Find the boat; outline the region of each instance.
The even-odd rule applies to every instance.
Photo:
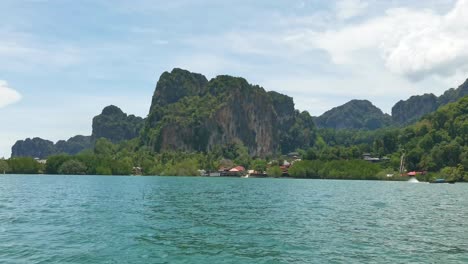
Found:
[[[457,181],[453,180],[451,180],[449,181],[442,178],[438,178],[440,179],[436,179],[432,181],[430,181],[430,183],[434,183],[435,184],[440,183],[444,183],[453,184]]]

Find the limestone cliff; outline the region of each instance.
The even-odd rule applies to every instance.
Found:
[[[132,115],[128,115],[119,108],[112,105],[103,109],[102,113],[94,117],[92,125],[93,129],[92,136],[75,136],[67,140],[60,140],[56,143],[40,138],[20,140],[15,143],[12,148],[12,157],[21,157],[46,158],[49,156],[63,153],[65,154],[74,155],[84,150],[92,148],[96,140],[100,138],[105,138],[110,140],[115,143],[136,138],[139,135],[144,123],[144,119]]]
[[[137,117],[133,115],[128,115],[119,108],[115,106],[111,105],[104,108],[101,114],[93,118],[92,127],[92,140],[94,141],[100,138],[105,138],[110,140],[115,143],[118,143],[125,140],[129,140],[138,137],[141,129],[143,127],[144,121],[141,117]]]
[[[250,155],[262,157],[282,151],[300,148],[306,148],[315,142],[315,138],[308,138],[298,137],[301,141],[287,140],[286,136],[288,132],[300,117],[300,113],[294,110],[294,105],[292,98],[273,92],[268,93],[261,87],[249,84],[245,79],[223,75],[215,78],[205,83],[202,75],[176,69],[169,73],[164,73],[158,82],[153,98],[153,103],[143,133],[142,142],[157,151],[166,150],[207,151],[218,145],[225,145],[235,143],[241,143],[248,148]],[[296,127],[305,131],[314,132],[315,128],[310,115],[306,114],[301,116],[309,116],[310,122],[299,122]],[[315,133],[309,133],[305,136],[315,137]]]
[[[413,96],[406,100],[405,101],[401,100],[395,104],[395,105],[392,109],[392,119],[398,124],[403,125],[412,123],[417,121],[423,116],[428,113],[435,111],[438,107],[438,102],[437,97],[433,94],[425,94],[423,95]]]
[[[13,145],[12,150],[12,157],[30,157],[34,158],[45,159],[49,156],[62,153],[74,155],[86,149],[91,148],[91,136],[82,136],[78,135],[67,140],[61,140],[54,144],[54,142],[37,137],[32,139],[28,138],[24,140],[19,140]]]
[[[316,118],[315,121],[318,127],[338,129],[360,129],[373,130],[387,126],[391,124],[391,117],[384,113],[370,102],[366,100],[351,100],[345,104],[334,108],[326,112],[322,115]]]
[[[408,99],[399,101],[392,109],[392,117],[395,123],[401,125],[405,125],[413,123],[417,121],[422,117],[437,110],[440,107],[445,105],[449,103],[455,102],[463,97],[468,95],[468,79],[464,83],[457,88],[452,88],[446,91],[442,95],[438,97],[433,94],[427,94],[415,96],[412,96]]]

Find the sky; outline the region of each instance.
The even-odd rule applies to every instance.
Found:
[[[204,74],[208,79],[223,74],[244,77],[251,83],[292,96],[298,109],[317,115],[353,99],[368,99],[388,114],[396,102],[416,94],[431,93],[439,95],[448,88],[457,87],[468,78],[468,0],[234,0],[22,0],[0,0],[0,157],[10,157],[12,145],[19,139],[38,137],[55,141],[78,135],[90,135],[92,118],[108,105],[117,105],[127,113],[146,117],[157,80],[162,73],[177,67]]]

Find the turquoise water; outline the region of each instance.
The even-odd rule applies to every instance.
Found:
[[[414,184],[397,182],[347,181],[269,179],[137,177],[52,176],[0,176],[0,263],[410,263],[468,263],[468,184]]]

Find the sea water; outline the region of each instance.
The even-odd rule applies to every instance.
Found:
[[[468,263],[468,184],[411,184],[404,182],[310,180],[165,177],[49,176],[6,175],[0,177],[0,263],[411,263]]]

